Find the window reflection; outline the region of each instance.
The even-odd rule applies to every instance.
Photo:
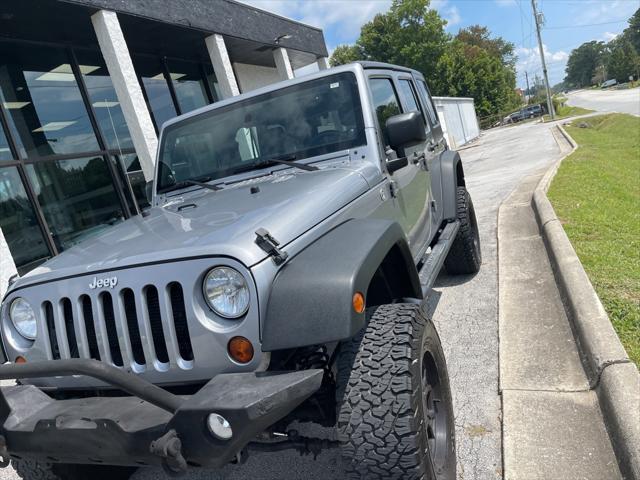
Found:
[[[61,250],[71,247],[86,237],[122,220],[123,214],[105,160],[101,157],[68,160],[48,161],[27,166],[27,172],[57,246]]]
[[[133,143],[118,99],[106,66],[99,52],[77,51],[76,56],[80,65],[93,65],[99,68],[82,74],[94,112],[108,148],[117,149],[124,149],[133,148]]]
[[[121,162],[121,170],[125,171],[135,196],[135,199],[140,209],[144,209],[150,205],[147,199],[146,192],[146,181],[137,154],[126,154],[120,156]],[[117,162],[119,157],[114,157]]]
[[[17,269],[21,275],[35,267],[50,257],[49,252],[35,214],[33,207],[30,202],[16,167],[0,168],[0,229],[7,243]]]
[[[22,153],[30,157],[93,151],[99,150],[97,141],[84,105],[66,52],[58,48],[8,43],[0,43],[0,99],[7,110],[12,131],[16,134]],[[91,64],[81,64],[80,69],[83,74],[89,74],[101,67]]]
[[[209,103],[202,74],[199,64],[174,60],[170,60],[168,64],[172,81],[178,102],[182,113],[185,113],[198,108],[205,106]]]
[[[204,71],[206,79],[213,97],[213,102],[219,101],[223,97],[220,91],[219,84],[215,75],[212,65],[208,63],[204,63]]]
[[[0,161],[12,160],[11,150],[10,150],[8,142],[3,130],[0,125]]]
[[[164,122],[176,116],[177,115],[169,89],[163,73],[163,68],[159,59],[147,57],[134,57],[133,61],[138,74],[141,77],[148,101],[150,105],[155,122],[159,130]]]

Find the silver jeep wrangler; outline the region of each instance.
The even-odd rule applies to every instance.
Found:
[[[273,451],[289,448],[315,454],[325,448],[341,448],[346,478],[456,479],[456,462],[452,402],[444,353],[423,303],[443,265],[452,274],[474,274],[481,264],[478,230],[459,155],[448,149],[426,82],[419,72],[391,65],[365,62],[334,68],[228,99],[167,122],[162,129],[149,210],[84,241],[14,282],[2,302],[0,329],[6,363],[0,367],[0,379],[17,379],[18,383],[0,390],[0,456],[5,467],[10,461],[24,480],[127,478],[135,468],[160,464],[171,474],[243,461],[252,450]],[[302,435],[291,427],[293,422],[313,422],[336,430],[335,441]]]

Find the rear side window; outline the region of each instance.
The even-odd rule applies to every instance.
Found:
[[[418,80],[417,83],[419,92],[422,96],[426,106],[428,113],[430,119],[433,125],[439,124],[439,120],[436,111],[436,109],[426,83],[422,80]]]
[[[408,107],[408,111],[416,111],[420,113],[426,126],[427,122],[424,113],[420,105],[414,88],[410,80],[400,80],[399,85],[400,91],[405,103]]]
[[[385,145],[389,145],[385,127],[387,119],[394,115],[401,113],[400,103],[390,78],[373,78],[369,80],[373,100],[373,104],[378,120],[381,129],[383,133]]]

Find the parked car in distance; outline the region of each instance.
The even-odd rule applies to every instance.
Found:
[[[522,113],[523,119],[528,119],[537,117],[542,116],[544,112],[542,106],[539,104],[534,105],[528,106],[521,111]]]
[[[602,89],[608,88],[617,84],[618,83],[616,79],[612,79],[605,81],[601,86]]]

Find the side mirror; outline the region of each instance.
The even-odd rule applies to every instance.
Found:
[[[403,149],[426,141],[427,136],[423,120],[419,112],[414,111],[406,113],[395,115],[387,119],[385,127],[390,145],[397,152],[399,156],[404,156],[402,152]]]
[[[151,182],[146,182],[145,187],[145,195],[148,202],[151,203],[153,194],[153,185],[154,185],[153,181],[149,181]]]

